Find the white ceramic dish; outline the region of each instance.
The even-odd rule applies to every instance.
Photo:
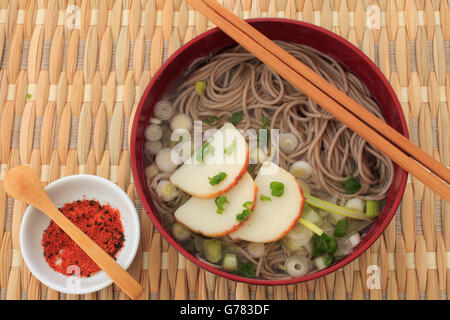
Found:
[[[129,267],[135,256],[139,245],[140,235],[140,226],[138,214],[134,205],[125,192],[116,185],[108,180],[93,175],[75,175],[59,179],[48,185],[45,189],[57,207],[62,207],[65,203],[83,199],[94,199],[103,204],[109,203],[111,207],[119,209],[124,230],[125,239],[123,248],[119,251],[116,257],[117,262],[125,269]],[[55,271],[49,266],[44,257],[41,242],[44,231],[50,223],[50,219],[45,214],[30,205],[26,210],[23,218],[20,233],[20,244],[23,257],[26,264],[34,276],[47,286],[60,292],[71,294],[85,294],[100,290],[111,284],[112,280],[105,272],[101,271],[90,277],[67,276]]]

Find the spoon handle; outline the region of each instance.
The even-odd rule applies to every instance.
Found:
[[[44,207],[39,209],[47,214],[70,238],[74,240],[91,259],[106,273],[110,276],[110,277],[118,286],[122,290],[133,300],[137,299],[143,292],[143,287],[125,270],[109,255],[98,245],[58,210],[47,196],[48,202],[46,200]]]

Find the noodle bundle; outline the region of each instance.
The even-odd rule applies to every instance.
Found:
[[[293,134],[298,142],[290,151],[278,149],[279,166],[287,170],[299,161],[308,164],[312,170],[305,182],[311,194],[339,204],[350,204],[348,208],[364,211],[364,206],[385,200],[393,180],[394,166],[390,159],[381,153],[305,95],[240,46],[235,46],[219,53],[203,57],[191,65],[179,83],[167,93],[160,110],[155,109],[152,127],[161,126],[165,133],[159,142],[160,130],[149,132],[146,175],[154,206],[168,229],[175,230],[174,212],[190,198],[188,194],[171,187],[169,181],[170,174],[154,157],[160,149],[173,147],[173,143],[169,141],[171,129],[182,126],[192,131],[191,120],[202,120],[203,129],[219,128],[231,120],[236,113],[242,113],[235,125],[237,129],[277,129],[282,133]],[[282,279],[297,276],[302,269],[312,271],[329,266],[314,251],[314,233],[301,227],[290,232],[298,232],[293,238],[297,243],[289,243],[289,232],[284,239],[264,244],[259,244],[238,240],[233,240],[228,236],[221,237],[219,241],[225,252],[238,256],[239,265],[254,271],[252,276],[268,279]],[[363,82],[332,58],[314,49],[299,44],[277,41],[281,47],[379,118],[385,121],[382,111]],[[317,210],[315,222],[329,238],[336,237],[336,256],[342,257],[351,252],[372,222],[338,217],[323,210]],[[201,260],[220,268],[221,266],[208,260],[201,242],[208,239],[177,226],[174,237]],[[353,177],[361,184],[356,191],[349,193],[344,184],[348,177]],[[336,236],[339,220],[348,221],[345,237]],[[248,171],[253,177],[261,165],[249,165]],[[175,122],[165,123],[173,114],[184,115]],[[157,111],[167,116],[155,116]]]
[[[296,150],[289,154],[280,151],[280,165],[285,168],[301,159],[308,161],[314,169],[314,174],[310,183],[315,190],[324,190],[330,194],[346,198],[350,197],[342,187],[343,181],[350,175],[360,178],[362,187],[356,194],[366,200],[384,200],[392,182],[394,169],[391,160],[381,153],[319,106],[239,45],[229,50],[213,56],[205,65],[194,71],[180,87],[174,105],[178,112],[188,114],[195,120],[204,120],[212,116],[220,118],[215,127],[219,127],[236,112],[242,111],[244,120],[237,127],[245,130],[249,128],[263,128],[263,117],[270,119],[270,129],[278,129],[282,132],[290,132],[296,135],[300,142]],[[335,60],[313,49],[293,43],[277,42],[280,46],[378,117],[384,120],[382,112],[365,85],[352,73],[347,71]],[[205,94],[199,96],[195,89],[195,84],[201,80],[206,83]]]

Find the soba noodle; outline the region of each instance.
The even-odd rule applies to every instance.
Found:
[[[280,166],[287,169],[294,163],[300,160],[305,160],[311,165],[313,172],[307,182],[313,194],[325,194],[343,200],[356,197],[366,200],[384,200],[393,180],[393,163],[385,156],[319,106],[308,97],[279,76],[239,45],[218,54],[204,58],[188,70],[186,77],[178,87],[176,93],[169,95],[176,113],[188,114],[193,120],[203,120],[204,129],[221,127],[235,112],[242,112],[243,118],[235,127],[246,130],[250,128],[257,129],[265,127],[264,119],[269,119],[269,129],[278,129],[282,132],[294,133],[299,142],[295,150],[287,153],[280,150],[279,158]],[[382,112],[365,85],[352,73],[346,70],[335,60],[313,49],[293,43],[277,42],[280,46],[378,117],[384,120]],[[232,241],[228,236],[221,238],[223,243],[234,247],[243,259],[252,262],[256,267],[256,276],[271,279],[277,279],[290,277],[278,267],[286,261],[288,254],[280,242],[266,244],[263,256],[255,258],[249,255],[246,249],[249,243],[242,241]],[[188,196],[181,192],[173,201],[167,202],[160,200],[155,190],[158,181],[169,178],[167,174],[161,173],[152,178],[149,188],[154,200],[154,204],[166,223],[172,223],[174,210],[187,200]],[[361,185],[361,189],[354,194],[348,194],[342,184],[348,176],[357,177]],[[195,88],[197,82],[204,82],[204,94],[199,95]],[[211,118],[217,119],[213,125],[204,121]]]
[[[214,56],[205,65],[193,72],[185,83],[181,85],[174,106],[178,112],[188,114],[195,120],[203,120],[211,116],[218,116],[218,128],[234,113],[242,110],[244,119],[238,127],[243,129],[263,127],[263,117],[270,118],[270,129],[276,128],[283,132],[293,132],[300,141],[297,149],[289,154],[280,151],[280,163],[283,168],[301,159],[305,159],[313,166],[314,174],[310,182],[315,190],[324,189],[330,194],[337,194],[344,198],[350,197],[342,187],[342,182],[350,175],[360,178],[362,187],[356,195],[364,199],[379,200],[384,199],[393,179],[393,164],[386,156],[376,150],[362,138],[357,135],[302,93],[241,47],[237,46],[232,49]],[[366,87],[354,74],[343,69],[341,65],[331,58],[313,49],[292,43],[279,42],[280,46],[384,121],[383,114]],[[194,83],[205,80],[206,86],[204,95],[197,95]]]

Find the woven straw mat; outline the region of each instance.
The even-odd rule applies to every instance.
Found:
[[[401,206],[385,233],[365,254],[344,268],[325,277],[297,285],[266,287],[232,282],[204,271],[178,254],[154,228],[144,211],[135,191],[130,169],[129,131],[135,110],[143,91],[155,73],[168,56],[189,40],[215,26],[182,0],[0,0],[0,181],[9,168],[21,164],[28,164],[38,171],[44,185],[64,176],[80,173],[96,174],[117,183],[134,201],[141,217],[142,234],[140,248],[129,271],[145,288],[142,299],[445,299],[450,296],[450,205],[415,179],[409,179]],[[409,126],[412,141],[447,166],[449,162],[450,60],[450,2],[443,0],[222,0],[223,4],[242,18],[261,17],[282,17],[306,21],[326,28],[355,44],[378,65],[397,93]],[[114,284],[92,295],[66,295],[47,288],[30,273],[21,256],[19,241],[19,228],[26,205],[7,197],[0,182],[0,299],[127,299]],[[376,265],[380,282],[368,287],[367,281],[372,274],[370,265]],[[109,130],[110,126],[122,130]]]

